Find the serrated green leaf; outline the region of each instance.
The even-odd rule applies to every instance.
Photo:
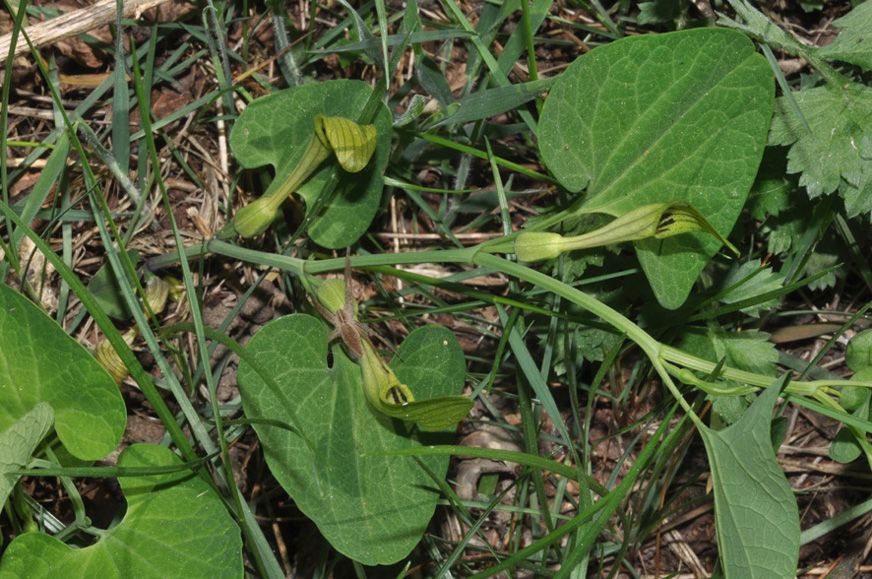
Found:
[[[58,324],[35,305],[5,284],[0,284],[0,385],[0,430],[8,428],[40,402],[48,402],[54,412],[54,427],[61,441],[74,456],[86,460],[102,459],[115,448],[126,427],[126,408],[115,381],[87,350],[69,336]]]
[[[787,253],[792,248],[796,249],[795,245],[811,227],[815,220],[814,207],[816,203],[802,197],[791,200],[788,206],[777,215],[769,216],[759,229],[759,233],[766,239],[768,252],[778,255]]]
[[[775,403],[781,390],[789,376],[785,375],[762,393],[737,423],[721,431],[714,431],[704,425],[699,429],[707,450],[712,476],[718,546],[726,579],[762,579],[794,577],[799,554],[800,530],[797,502],[773,451],[770,433],[770,424]]]
[[[795,54],[800,52],[805,48],[801,43],[781,28],[764,14],[755,8],[746,0],[729,0],[730,4],[743,22],[739,20],[734,20],[717,11],[718,25],[741,31],[756,39],[772,46],[787,50]]]
[[[771,267],[761,268],[761,261],[758,259],[749,261],[740,265],[734,265],[721,284],[722,289],[733,288],[719,299],[721,303],[730,304],[780,289],[784,282],[784,274],[773,271]],[[778,302],[776,298],[739,310],[749,315],[758,316],[760,311],[767,311],[776,306]]]
[[[679,199],[690,202],[721,234],[729,233],[737,219],[758,169],[771,113],[774,85],[770,68],[745,35],[726,30],[698,29],[674,33],[627,38],[598,48],[576,60],[563,75],[544,105],[539,131],[542,155],[550,169],[570,191],[588,190],[579,211],[598,211],[618,216],[645,205]],[[683,304],[700,271],[722,244],[706,235],[698,233],[636,242],[638,256],[660,304],[673,309]]]
[[[242,544],[239,530],[221,500],[203,480],[188,471],[151,476],[120,477],[119,482],[129,504],[123,520],[116,526],[105,531],[94,545],[75,549],[44,533],[34,532],[22,534],[11,543],[0,561],[0,579],[30,577],[99,577],[107,579],[186,577],[235,578],[243,576]],[[124,450],[118,458],[118,467],[170,466],[182,463],[169,449],[155,445],[137,444]]]
[[[805,268],[803,271],[803,276],[810,277],[829,269],[839,264],[842,260],[840,256],[840,248],[838,242],[828,235],[818,243],[814,250],[810,255]],[[844,270],[836,270],[815,280],[808,284],[809,289],[816,290],[826,289],[834,286],[839,276],[844,277]]]
[[[832,26],[842,29],[836,39],[829,45],[813,49],[821,59],[838,60],[858,65],[872,71],[872,39],[869,34],[872,29],[872,3],[864,2],[856,6],[846,15],[832,22]]]
[[[809,124],[811,135],[807,132],[785,97],[777,99],[769,137],[769,145],[791,145],[788,155],[788,173],[801,173],[799,184],[805,187],[810,198],[837,191],[844,200],[847,214],[851,217],[872,211],[872,112],[872,90],[860,85],[853,84],[839,89],[825,86],[799,91],[793,95],[800,110]]]
[[[754,330],[738,332],[726,332],[718,328],[710,328],[705,330],[695,329],[687,330],[679,347],[683,350],[704,359],[715,360],[723,359],[726,366],[768,376],[774,376],[777,372],[775,365],[779,357],[774,345],[768,341],[769,334]]]
[[[676,21],[681,13],[681,9],[679,0],[655,0],[650,2],[643,2],[639,3],[639,13],[636,20],[637,24],[641,26],[650,25],[674,25]]]
[[[312,453],[299,437],[285,429],[269,425],[255,424],[268,464],[276,479],[337,550],[367,565],[394,563],[406,555],[419,541],[435,509],[439,494],[428,475],[412,460],[374,455],[385,450],[451,443],[451,434],[418,432],[412,425],[387,417],[371,407],[364,396],[361,368],[349,360],[338,346],[332,350],[333,366],[327,367],[327,333],[322,323],[310,316],[298,314],[281,318],[262,328],[249,343],[246,349],[270,372],[286,394],[298,403],[296,410],[300,428],[315,445],[319,454]],[[407,336],[390,366],[402,383],[406,384],[422,399],[459,394],[465,371],[462,351],[454,335],[447,329],[429,325]],[[237,373],[247,418],[284,421],[283,404],[244,362]],[[419,459],[437,476],[445,476],[448,457],[423,457]]]
[[[753,219],[762,221],[770,217],[776,216],[796,205],[794,192],[797,188],[796,178],[786,176],[787,158],[787,147],[767,147],[746,204],[746,208]]]

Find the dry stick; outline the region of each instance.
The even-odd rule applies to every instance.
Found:
[[[50,20],[27,27],[24,31],[37,49],[89,31],[116,20],[116,0],[99,0],[95,4],[66,14]],[[125,18],[133,16],[137,20],[144,11],[168,2],[171,0],[126,0],[123,6],[123,14]],[[5,61],[10,51],[12,33],[0,36],[0,61]],[[24,36],[20,34],[13,54],[17,56],[30,52]]]

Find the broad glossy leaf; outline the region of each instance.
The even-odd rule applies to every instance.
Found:
[[[0,561],[0,578],[43,577],[98,577],[105,579],[188,577],[234,578],[243,576],[242,547],[239,529],[220,500],[203,480],[188,470],[175,473],[151,476],[119,477],[120,485],[127,499],[128,507],[123,520],[116,526],[110,529],[94,544],[85,548],[73,549],[52,536],[40,532],[24,533],[11,543]],[[118,467],[172,466],[182,463],[170,450],[156,445],[136,444],[127,449],[119,456]]]
[[[539,128],[540,149],[550,169],[571,192],[587,191],[579,211],[600,212],[618,216],[642,206],[679,199],[690,202],[723,236],[729,234],[741,210],[760,163],[772,110],[774,89],[771,70],[746,36],[730,30],[698,29],[667,34],[638,36],[602,46],[577,59],[565,72],[545,103]],[[637,253],[658,300],[666,307],[676,308],[684,302],[699,272],[722,244],[706,234],[694,233],[666,239],[636,241]]]
[[[772,448],[770,425],[775,403],[788,375],[762,392],[737,423],[721,431],[715,431],[703,426],[700,431],[708,453],[712,476],[718,546],[726,579],[785,578],[794,576],[799,555],[800,527],[796,500]]]
[[[88,351],[63,331],[58,324],[34,304],[6,285],[0,283],[0,382],[4,387],[0,389],[0,430],[8,428],[40,402],[48,402],[54,412],[55,428],[62,443],[75,456],[84,460],[102,459],[115,448],[126,427],[126,412],[123,400],[115,382]]]
[[[314,454],[295,433],[273,425],[255,424],[268,464],[277,480],[337,550],[367,565],[388,564],[402,559],[417,544],[433,514],[440,493],[428,475],[409,457],[375,456],[379,451],[451,443],[451,434],[419,432],[415,426],[387,416],[372,408],[364,396],[361,368],[349,360],[338,346],[332,349],[333,365],[327,366],[326,326],[309,315],[289,315],[267,325],[254,336],[246,348],[280,385],[280,396],[276,396],[246,363],[240,364],[238,378],[247,418],[288,422],[287,404],[292,404],[300,427],[319,450]],[[400,346],[397,358],[389,367],[421,399],[459,394],[465,372],[462,352],[454,335],[448,329],[429,325],[414,332]],[[446,476],[447,457],[421,457],[421,461],[439,477]]]
[[[312,137],[314,121],[317,113],[329,117],[344,117],[358,123],[358,117],[373,91],[365,82],[349,80],[336,80],[327,82],[313,83],[276,92],[252,102],[239,117],[230,136],[231,147],[240,164],[248,169],[271,165],[275,168],[275,181],[281,181],[292,172]],[[392,131],[390,111],[380,104],[373,122],[377,132],[377,146],[372,159],[362,172],[351,174],[338,171],[340,180],[332,200],[320,217],[311,224],[309,234],[315,242],[325,247],[340,248],[353,243],[366,231],[380,204],[383,186],[383,173],[388,161]],[[306,202],[309,211],[329,178],[336,159],[329,159],[296,191]]]

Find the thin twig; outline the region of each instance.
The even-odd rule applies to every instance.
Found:
[[[93,5],[73,11],[53,19],[30,26],[23,30],[37,49],[77,35],[85,33],[115,20],[116,16],[116,0],[100,0]],[[171,1],[169,0],[127,0],[124,4],[123,11],[125,19],[132,16],[138,19],[142,13],[149,9]],[[0,36],[0,61],[5,61],[9,55],[12,33]],[[23,34],[19,35],[14,55],[18,56],[28,53],[29,49]]]

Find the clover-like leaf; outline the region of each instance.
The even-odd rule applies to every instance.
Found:
[[[242,544],[239,529],[218,496],[199,476],[185,470],[174,473],[146,476],[120,477],[119,482],[129,504],[122,522],[103,532],[96,544],[87,547],[73,549],[52,536],[39,532],[23,533],[11,543],[0,561],[0,578],[41,577],[100,577],[104,579],[187,577],[234,578],[243,577]],[[182,463],[170,450],[156,445],[138,444],[126,449],[118,458],[118,467],[174,466]]]
[[[763,151],[772,108],[774,85],[770,68],[747,37],[732,30],[698,29],[673,33],[626,38],[598,48],[578,58],[562,76],[544,105],[539,128],[540,148],[548,166],[567,189],[576,192],[587,189],[578,211],[597,211],[619,216],[646,205],[679,199],[689,202],[722,234],[727,234],[736,222],[755,177]],[[682,305],[699,273],[722,243],[709,235],[693,233],[664,239],[648,239],[635,242],[640,261],[659,302],[670,309]]]
[[[849,342],[846,351],[846,364],[855,372],[859,372],[872,365],[872,329],[866,329],[856,334]]]
[[[864,451],[868,451],[870,445],[865,431],[844,423],[834,437],[828,450],[828,454],[832,459],[845,464],[849,463],[860,457]],[[870,389],[860,386],[847,385],[842,387],[839,393],[839,404],[847,411],[860,420],[868,421],[870,412]],[[851,377],[849,381],[872,381],[872,367],[866,366],[859,370]],[[857,339],[856,335],[852,342]]]
[[[372,408],[364,395],[361,367],[349,360],[338,345],[332,349],[333,367],[327,365],[328,351],[324,324],[310,316],[296,314],[275,320],[259,331],[245,348],[271,374],[288,398],[294,401],[300,429],[314,442],[318,452],[312,452],[299,437],[288,430],[262,421],[286,421],[285,405],[245,362],[239,364],[238,380],[247,417],[253,420],[268,463],[276,479],[337,550],[364,564],[389,564],[405,557],[418,542],[434,511],[439,492],[426,472],[412,459],[375,455],[380,451],[452,442],[450,433],[421,433],[409,423],[390,418]],[[401,345],[390,369],[422,399],[459,394],[465,373],[462,350],[452,332],[439,326],[428,326],[411,333]],[[421,462],[440,478],[445,476],[448,463],[445,457],[420,457]]]
[[[126,425],[126,412],[123,400],[115,382],[88,351],[74,340],[52,319],[34,304],[6,285],[0,283],[0,382],[4,387],[0,389],[0,431],[8,428],[40,402],[48,402],[53,409],[55,430],[64,446],[75,456],[84,460],[97,460],[109,454],[120,440]]]
[[[326,118],[342,117],[363,125],[373,123],[377,136],[374,154],[366,167],[354,174],[339,172],[339,183],[330,202],[309,227],[310,237],[321,246],[337,248],[352,244],[366,231],[380,204],[383,186],[383,173],[388,161],[392,131],[390,111],[380,103],[374,119],[360,120],[358,116],[374,91],[365,82],[349,80],[335,80],[330,82],[312,83],[280,91],[256,100],[243,111],[236,123],[230,137],[231,147],[239,162],[245,169],[272,165],[275,169],[274,187],[284,183],[304,157],[313,133],[313,124],[318,114]],[[306,201],[308,211],[316,201],[334,169],[329,163],[323,163],[295,192]],[[273,220],[277,215],[277,211],[271,210],[256,218]],[[336,142],[340,143],[343,137],[336,135]],[[341,151],[343,158],[348,156],[345,151]]]

